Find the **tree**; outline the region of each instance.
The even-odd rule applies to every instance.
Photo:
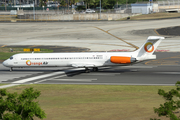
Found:
[[[44,6],[45,8],[47,6],[46,2],[48,1],[46,0],[40,0],[40,2],[39,6],[42,7]]]
[[[65,10],[65,8],[66,4],[67,5],[65,1],[66,0],[62,0],[60,3],[60,4],[64,9],[63,14]]]
[[[65,1],[66,0],[62,0],[60,3],[61,6],[65,7],[67,5]]]
[[[90,3],[90,7],[95,8],[100,6],[100,0],[94,0]]]
[[[76,10],[86,10],[86,7],[84,5],[81,5],[77,6]]]
[[[46,116],[45,112],[41,109],[38,103],[38,102],[33,101],[36,99],[40,96],[40,91],[34,90],[32,87],[30,88],[25,89],[22,93],[18,95],[17,93],[8,93],[6,89],[1,89],[0,92],[0,119],[3,120],[33,120],[33,116],[34,118],[35,116],[41,119],[45,118]]]
[[[135,3],[144,1],[148,2],[150,0],[101,0],[101,8],[108,9],[113,9],[115,5],[118,6],[118,5],[127,4]],[[94,8],[98,7],[99,9],[100,4],[100,0],[84,0],[84,1],[86,5],[86,9],[89,8]],[[71,1],[73,0],[69,0]]]
[[[113,9],[114,5],[116,4],[116,0],[102,0],[102,8],[109,9]]]
[[[160,96],[164,96],[162,97],[167,101],[163,104],[162,105],[161,103],[159,108],[154,108],[154,112],[158,114],[159,117],[164,116],[168,117],[172,120],[180,120],[180,116],[176,116],[175,113],[180,107],[180,92],[179,94],[180,90],[180,81],[179,81],[174,85],[176,85],[176,89],[173,89],[167,92],[163,91],[165,90],[160,89],[159,88],[158,93]],[[158,120],[156,119],[150,119],[153,120]]]
[[[70,5],[69,3],[70,7],[71,6],[80,1],[78,0],[69,0]]]

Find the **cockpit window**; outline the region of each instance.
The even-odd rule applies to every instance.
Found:
[[[14,58],[11,56],[10,59],[11,60]]]

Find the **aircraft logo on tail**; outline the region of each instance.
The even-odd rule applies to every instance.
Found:
[[[154,47],[152,43],[151,42],[147,42],[144,46],[145,51],[150,53],[154,51]],[[149,48],[147,47],[150,46]],[[150,50],[148,49],[151,48]]]

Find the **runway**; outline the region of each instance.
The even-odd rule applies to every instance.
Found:
[[[175,85],[175,83],[179,80],[180,76],[180,63],[179,59],[180,57],[180,53],[176,52],[177,53],[162,53],[158,52],[160,53],[156,53],[158,59],[149,61],[143,62],[129,66],[108,67],[104,67],[100,68],[98,72],[94,72],[86,73],[84,72],[84,68],[62,68],[58,67],[50,68],[15,68],[14,71],[10,72],[8,68],[3,67],[1,63],[0,65],[0,69],[1,83],[15,84],[19,85],[20,84],[89,84],[94,85],[92,84],[111,85]],[[176,62],[171,62],[174,61]]]

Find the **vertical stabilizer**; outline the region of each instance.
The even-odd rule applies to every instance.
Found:
[[[146,39],[148,40],[136,51],[135,50],[136,55],[136,59],[139,60],[151,59],[155,59],[157,57],[154,55],[152,55],[157,48],[160,43],[162,40],[162,39],[166,39],[164,37],[156,36],[150,36]]]

